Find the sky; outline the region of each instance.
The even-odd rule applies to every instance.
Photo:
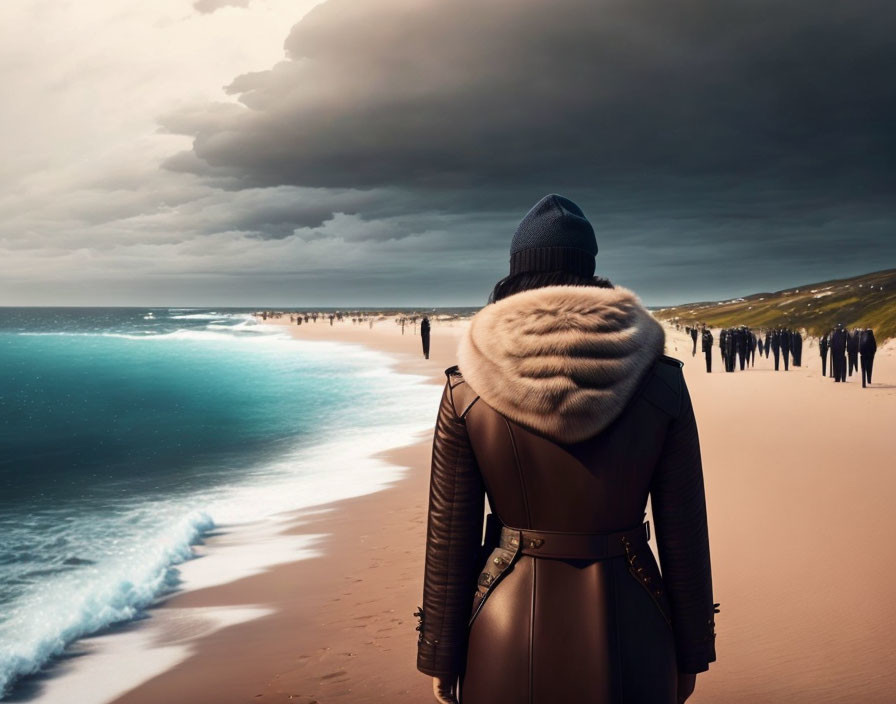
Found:
[[[477,306],[508,269],[508,250],[515,226],[540,196],[557,192],[578,202],[594,226],[599,248],[596,272],[637,292],[648,306],[720,299],[896,267],[896,42],[896,4],[886,0],[377,0],[11,0],[0,4],[0,84],[5,88],[0,133],[0,305]]]

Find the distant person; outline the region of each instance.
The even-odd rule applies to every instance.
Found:
[[[429,359],[430,339],[430,323],[428,317],[424,316],[420,324],[420,332],[422,343],[423,351],[425,359]]]
[[[709,374],[711,372],[712,362],[712,348],[714,340],[712,333],[708,328],[704,327],[702,334],[702,350],[705,356],[706,370]]]
[[[735,340],[737,357],[740,370],[743,371],[745,368],[748,351],[748,342],[746,332],[746,328],[742,327],[735,329]]]
[[[725,372],[734,372],[736,368],[736,354],[737,342],[736,331],[733,329],[726,329],[724,357],[725,359]]]
[[[781,354],[784,364],[785,371],[789,370],[790,359],[792,344],[792,340],[791,331],[788,329],[782,329],[780,338]]]
[[[801,367],[801,360],[803,340],[800,331],[792,331],[791,337],[791,341],[793,360],[793,367]]]
[[[768,358],[771,350],[771,339],[773,336],[773,332],[771,329],[767,329],[765,337],[765,357]]]
[[[739,329],[734,328],[729,331],[728,342],[728,347],[727,354],[729,367],[728,371],[733,372],[737,369],[737,358],[739,339]]]
[[[696,351],[698,335],[698,331],[696,327],[690,327],[690,335],[692,339],[693,343],[692,356],[696,356]]]
[[[833,375],[835,382],[845,382],[847,374],[847,363],[846,359],[848,334],[841,323],[831,333],[830,351]]]
[[[779,370],[781,343],[781,329],[774,329],[771,333],[771,343],[774,360],[774,366],[775,372]]]
[[[859,362],[858,358],[860,337],[861,332],[857,327],[847,333],[847,345],[848,367],[848,376],[852,376],[853,372],[858,370]]]
[[[823,334],[819,340],[819,350],[822,361],[822,373],[823,377],[826,376],[828,350],[829,346],[829,334]]]
[[[859,350],[861,357],[862,387],[866,388],[866,380],[869,385],[871,380],[874,357],[876,353],[877,346],[874,334],[872,328],[867,328],[861,332],[859,346]]]

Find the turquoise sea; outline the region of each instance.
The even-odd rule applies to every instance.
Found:
[[[394,478],[378,464],[363,461],[373,452],[410,441],[432,424],[441,389],[418,377],[394,373],[388,357],[360,346],[295,340],[273,327],[257,324],[248,311],[191,309],[73,309],[0,308],[0,698],[11,693],[20,679],[49,665],[81,637],[141,616],[159,598],[190,585],[182,581],[176,566],[193,557],[193,546],[213,529],[257,520],[277,513],[375,490]]]

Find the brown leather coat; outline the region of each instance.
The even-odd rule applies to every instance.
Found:
[[[594,309],[595,301],[617,312],[622,338],[631,341],[632,361],[617,367],[619,375],[634,374],[636,383],[626,386],[615,408],[601,400],[600,431],[590,432],[578,409],[574,424],[586,438],[558,440],[556,435],[569,434],[570,423],[535,428],[537,417],[518,414],[498,393],[490,393],[492,403],[503,406],[502,414],[479,391],[491,388],[471,350],[484,329],[494,334],[495,325],[474,324],[463,359],[479,386],[476,390],[457,367],[450,368],[438,413],[433,446],[423,598],[418,637],[418,670],[433,676],[459,676],[461,701],[465,704],[535,702],[674,702],[678,672],[700,673],[715,659],[714,611],[702,470],[696,422],[679,362],[659,354],[655,331],[639,304],[605,298],[614,293],[576,292],[572,311],[561,311],[551,325],[573,326],[580,355],[582,319],[595,327],[590,347],[596,366],[587,373],[578,366],[556,404],[555,420],[571,407],[569,392],[609,388],[603,350],[608,316]],[[662,575],[645,538],[633,540],[605,559],[560,559],[521,553],[490,589],[470,626],[477,580],[489,557],[482,549],[484,499],[506,527],[582,534],[606,534],[639,527],[650,495]],[[543,289],[524,300],[512,295],[495,315],[522,311],[523,319],[533,320],[530,303],[541,311],[558,307]],[[533,328],[538,352],[527,356],[527,341],[509,340],[510,358],[526,360],[524,376],[544,367],[527,365],[545,350],[546,331]],[[549,344],[552,389],[556,391],[556,356],[566,343]],[[501,365],[502,351],[491,350],[487,363]],[[526,418],[527,425],[510,418],[508,414]],[[586,316],[576,323],[576,310]]]

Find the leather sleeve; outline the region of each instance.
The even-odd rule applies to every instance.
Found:
[[[704,484],[698,434],[693,408],[684,380],[681,375],[681,403],[678,415],[671,420],[660,461],[651,484],[651,501],[663,582],[670,601],[679,672],[698,673],[708,669],[708,664],[716,660],[714,622],[716,606],[713,602],[711,571]]]
[[[455,676],[461,669],[467,645],[467,626],[470,616],[481,542],[484,510],[484,486],[467,433],[464,421],[458,417],[453,400],[452,380],[450,376],[441,400],[434,433],[429,499],[422,609],[417,613],[420,618],[417,663],[418,670],[432,676]]]

